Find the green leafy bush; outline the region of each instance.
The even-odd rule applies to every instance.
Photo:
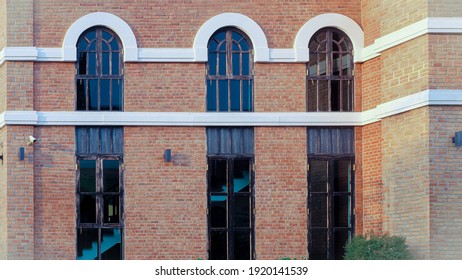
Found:
[[[406,242],[405,237],[399,236],[381,235],[370,234],[366,236],[359,235],[354,237],[351,241],[346,244],[345,249],[345,254],[344,259],[349,260],[403,260],[412,259]]]

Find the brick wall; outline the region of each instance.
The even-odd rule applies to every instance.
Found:
[[[6,1],[1,1],[0,4],[0,50],[1,50],[6,46],[7,42],[6,43],[7,35],[7,18]]]
[[[460,47],[462,44],[462,35],[457,35],[453,34],[449,35],[445,34],[439,35],[429,35],[429,76],[430,89],[455,89],[459,90],[462,89],[462,85],[461,81],[462,77],[462,51]]]
[[[0,259],[7,259],[8,246],[7,237],[8,232],[7,228],[8,224],[7,211],[7,155],[7,127],[0,128],[0,156],[2,153],[4,157],[0,167]]]
[[[429,107],[424,107],[382,120],[383,146],[383,198],[383,232],[393,234],[400,234],[405,236],[415,259],[430,258],[429,238],[430,220],[429,197],[429,184],[430,180],[429,167]]]
[[[427,0],[415,0],[411,1],[405,0],[386,0],[381,7],[381,13],[380,11],[381,21],[381,36],[383,36],[407,26],[418,21],[427,17],[429,12]]]
[[[206,214],[207,202],[206,179],[206,141],[204,128],[172,127],[126,127],[124,131],[125,171],[125,259],[188,259],[193,260],[199,258],[206,259],[206,235],[207,231]],[[164,149],[171,148],[172,154],[172,162],[166,164],[163,160]]]
[[[462,111],[460,107],[436,106],[430,108],[430,139],[429,143],[430,147],[430,187],[429,191],[430,197],[429,201],[430,205],[430,243],[431,257],[434,259],[462,259],[462,237],[459,230],[462,226],[462,203],[461,199],[462,195],[462,167],[460,163],[462,162],[462,148],[455,146],[452,142],[455,132],[462,130]]]
[[[12,1],[6,1],[7,22],[7,44],[9,47],[30,46],[34,45],[33,23],[34,25],[33,8],[33,0],[16,0]]]
[[[429,7],[428,12],[430,17],[459,17],[462,13],[462,8],[460,4],[461,4],[459,0],[443,0],[445,1],[437,0],[429,0]]]
[[[383,5],[381,0],[362,0],[361,3],[362,16],[361,25],[365,34],[365,40],[364,45],[368,46],[374,43],[375,39],[381,37],[381,26],[383,9]]]
[[[7,76],[7,68],[6,64],[4,64],[0,66],[0,113],[1,113],[6,110],[6,106],[7,102],[6,100],[7,92],[7,82],[6,84]]]
[[[6,91],[7,95],[6,99],[6,110],[33,110],[33,62],[7,62],[2,66],[7,68],[6,69],[7,76],[6,81]]]
[[[377,106],[382,103],[382,75],[378,74],[382,69],[382,57],[377,57],[362,64],[361,67],[362,71],[361,72],[362,91],[361,98],[362,106],[362,110],[365,111],[373,109]]]
[[[35,160],[34,164],[35,212],[35,259],[75,259],[75,248],[76,244],[75,237],[75,173],[75,128],[70,126],[62,127],[54,127],[44,126],[42,127],[36,127],[34,135],[38,140],[33,147]]]
[[[306,141],[306,128],[294,127],[295,128],[256,127],[255,132],[255,152],[256,174],[255,190],[256,196],[256,247],[257,259],[275,259],[287,257],[300,259],[307,256],[307,175],[306,166],[307,162]]]

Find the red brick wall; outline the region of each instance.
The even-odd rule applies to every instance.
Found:
[[[41,126],[43,127],[36,127],[34,135],[38,140],[34,146],[29,146],[34,152],[34,182],[35,192],[34,196],[35,202],[35,259],[75,259],[75,250],[76,246],[75,231],[75,178],[76,174],[75,165],[75,128],[70,126],[58,127]]]
[[[462,85],[461,81],[462,77],[462,52],[460,47],[462,44],[462,35],[446,34],[441,34],[439,35],[429,35],[429,76],[430,89],[455,89],[459,90],[462,89]]]
[[[380,73],[382,66],[381,57],[372,59],[366,62],[361,65],[362,73],[361,77],[362,83],[362,110],[365,111],[373,109],[377,106],[382,103],[382,86],[381,88],[382,80],[382,75],[376,73]]]
[[[206,216],[207,201],[206,176],[206,141],[204,128],[170,127],[126,127],[124,131],[125,193],[125,259],[207,259],[206,242],[207,223]],[[171,148],[173,161],[166,164],[163,160],[164,149]]]
[[[8,222],[7,209],[7,152],[7,127],[0,128],[0,155],[4,155],[3,161],[0,166],[0,228],[0,259],[7,259],[8,245],[7,232],[8,234],[7,227]]]
[[[256,247],[257,259],[275,259],[287,257],[300,259],[307,256],[307,174],[306,167],[307,163],[306,138],[306,128],[296,127],[291,128],[257,127],[255,131],[255,152],[256,174],[255,190],[256,196]]]
[[[7,68],[6,69],[7,76],[6,80],[7,84],[6,85],[7,95],[6,110],[33,110],[33,62],[7,62],[2,66]]]
[[[6,82],[7,78],[7,66],[8,65],[4,64],[0,66],[0,113],[6,110],[6,106],[7,100],[6,102],[7,90],[7,86]]]
[[[361,0],[362,18],[361,25],[365,34],[365,40],[364,45],[367,46],[372,45],[377,38],[381,37],[381,26],[383,10],[382,0]]]

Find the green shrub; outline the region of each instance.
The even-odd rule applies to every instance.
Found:
[[[363,235],[356,236],[349,242],[345,245],[345,254],[344,259],[349,260],[401,260],[412,259],[404,236],[391,236],[387,235],[379,236],[374,234],[370,234],[367,236],[361,236]]]

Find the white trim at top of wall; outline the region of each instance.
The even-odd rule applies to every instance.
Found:
[[[188,112],[89,112],[76,111],[64,112],[20,111],[7,111],[0,114],[0,128],[6,125],[40,125],[99,126],[362,126],[380,121],[381,119],[427,106],[438,105],[451,105],[462,106],[462,90],[426,90],[418,93],[381,104],[375,108],[364,112],[254,112],[250,113]]]

